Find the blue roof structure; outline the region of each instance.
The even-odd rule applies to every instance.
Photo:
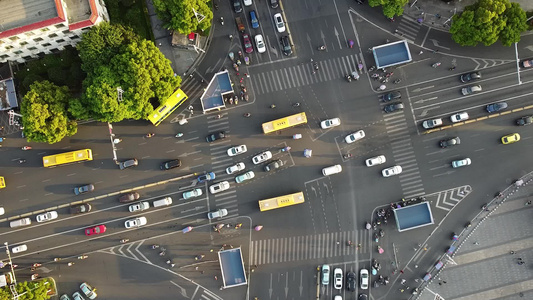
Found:
[[[398,41],[396,42],[382,45],[372,48],[372,51],[376,65],[378,69],[392,66],[410,62],[412,59],[409,49],[407,41]]]
[[[407,206],[396,209],[393,210],[395,216],[397,228],[399,232],[413,229],[429,225],[434,224],[434,220],[432,214],[429,203],[427,202],[423,202],[421,203]]]
[[[223,283],[224,288],[228,288],[247,284],[246,274],[242,257],[241,248],[239,247],[218,252],[220,266],[221,268]]]
[[[201,100],[202,108],[204,113],[213,110],[219,110],[225,107],[224,96],[230,97],[234,95],[232,85],[229,74],[227,70],[217,73],[216,73],[208,85],[200,99]]]

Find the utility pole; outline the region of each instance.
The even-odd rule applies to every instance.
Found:
[[[8,242],[4,242],[4,244],[6,248],[6,252],[8,256],[10,267],[11,269],[12,281],[9,285],[11,291],[13,295],[14,299],[18,299],[19,296],[16,290],[16,279],[13,264],[10,253]]]
[[[118,163],[118,161],[116,153],[115,140],[114,138],[115,136],[112,130],[113,130],[113,127],[111,123],[108,123],[108,125],[110,137],[112,148],[113,155],[113,159],[117,165]]]

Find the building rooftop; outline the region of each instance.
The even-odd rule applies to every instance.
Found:
[[[78,22],[88,20],[93,12],[91,10],[91,5],[90,0],[65,0],[69,24],[77,23]]]
[[[4,32],[13,29],[51,19],[58,17],[58,13],[55,0],[4,0],[0,14],[0,32]]]

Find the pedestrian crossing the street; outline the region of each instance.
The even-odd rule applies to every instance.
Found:
[[[340,57],[319,61],[319,60],[307,63],[303,63],[296,66],[287,67],[269,71],[255,73],[250,79],[256,95],[260,95],[283,90],[305,86],[322,82],[340,79],[356,70],[360,60],[356,54]],[[313,63],[317,63],[320,69],[315,72],[313,67]]]
[[[365,253],[368,253],[368,246],[371,242],[368,230],[359,230],[357,231],[349,231],[290,237],[253,241],[251,245],[251,257],[252,265],[259,265],[297,261],[335,257]],[[348,245],[348,241],[352,241],[352,245]]]
[[[419,196],[424,194],[424,190],[412,143],[408,131],[407,121],[403,113],[396,113],[392,114],[387,114],[384,118],[387,132],[391,138],[391,146],[395,163],[401,166],[403,171],[397,176],[399,177],[402,190],[402,194],[404,198],[409,198]]]

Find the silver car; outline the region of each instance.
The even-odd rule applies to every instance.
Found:
[[[210,220],[212,219],[224,217],[224,216],[228,215],[228,213],[227,209],[219,209],[219,210],[211,212],[210,211],[207,215]]]
[[[183,193],[183,197],[184,199],[188,199],[201,196],[203,193],[201,189],[197,188],[198,189],[192,189],[194,190],[187,191]]]
[[[238,183],[240,183],[244,181],[249,180],[255,177],[255,175],[253,171],[249,171],[236,177],[235,180]]]

